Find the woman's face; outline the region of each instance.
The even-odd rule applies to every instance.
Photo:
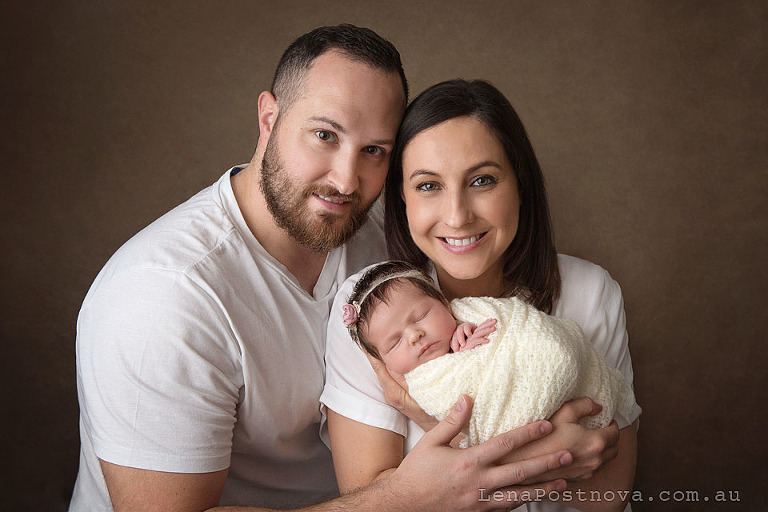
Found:
[[[517,233],[520,202],[516,177],[501,144],[493,133],[483,122],[471,117],[460,117],[443,122],[416,135],[403,152],[403,195],[411,235],[415,243],[435,264],[442,288],[453,288],[453,297],[473,294],[498,295],[503,289],[503,266],[502,255]],[[464,289],[467,293],[455,293]]]

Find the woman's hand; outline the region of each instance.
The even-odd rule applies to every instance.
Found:
[[[409,394],[407,388],[407,384],[403,375],[390,372],[384,363],[370,355],[366,354],[370,363],[374,370],[383,389],[387,403],[412,420],[421,428],[426,432],[432,429],[438,422],[437,420],[423,411],[423,410]]]
[[[618,453],[619,429],[615,421],[606,427],[592,430],[586,428],[578,423],[581,418],[598,414],[602,407],[585,397],[565,403],[549,420],[554,428],[552,433],[548,436],[525,446],[513,454],[510,460],[520,460],[534,457],[557,450],[566,450],[572,454],[574,461],[568,466],[536,477],[537,482],[563,478],[571,482],[579,482],[590,478],[607,463],[616,457]]]

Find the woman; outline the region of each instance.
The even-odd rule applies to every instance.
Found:
[[[431,87],[414,100],[407,110],[393,151],[385,190],[386,234],[390,257],[410,262],[430,272],[448,299],[469,296],[519,296],[540,310],[576,321],[599,353],[631,383],[632,374],[620,288],[603,269],[580,259],[556,254],[542,174],[523,125],[505,97],[487,82],[454,80]],[[366,484],[396,467],[433,421],[417,408],[398,384],[351,342],[341,320],[341,307],[360,273],[348,280],[337,295],[328,326],[326,386],[320,401],[326,406],[331,446],[341,492]],[[517,456],[524,458],[565,448],[574,456],[574,464],[541,478],[567,478],[570,490],[616,491],[630,489],[635,475],[637,409],[631,418],[619,418],[618,454],[593,476],[593,472],[614,454],[601,446],[610,435],[611,425],[602,431],[588,431],[578,424],[579,417],[596,413],[587,399],[564,405],[551,419],[555,429],[551,435],[526,447]],[[546,502],[528,504],[529,510],[568,510],[564,505],[584,510],[624,509],[621,500],[586,501],[575,494],[563,505]]]

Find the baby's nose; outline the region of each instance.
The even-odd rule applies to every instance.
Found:
[[[424,335],[423,331],[421,329],[415,328],[411,328],[408,335],[409,343],[411,344],[415,344],[420,342]]]

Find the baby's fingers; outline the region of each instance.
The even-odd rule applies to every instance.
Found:
[[[486,337],[492,333],[495,332],[497,320],[492,318],[483,322],[475,329],[474,334],[481,337]]]

